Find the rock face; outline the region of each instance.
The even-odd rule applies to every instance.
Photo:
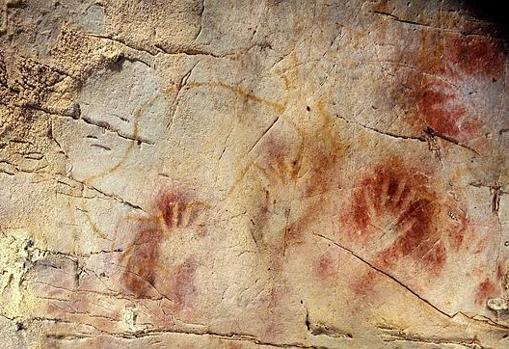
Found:
[[[509,125],[508,64],[505,29],[465,1],[133,0],[0,0],[0,332],[4,348],[509,348]]]

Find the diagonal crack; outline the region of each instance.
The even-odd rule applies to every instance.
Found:
[[[358,126],[366,129],[373,132],[386,136],[398,139],[409,140],[414,140],[422,142],[426,142],[426,140],[424,136],[413,136],[401,135],[386,131],[383,131],[367,125],[361,123],[356,120],[347,119],[347,118],[337,115],[336,116],[336,117],[346,122],[347,123],[352,123]]]
[[[275,125],[279,120],[280,118],[278,115],[269,125],[269,126],[265,128],[261,135],[259,136],[257,140],[250,148],[248,152],[248,154],[259,144],[263,137],[269,133],[270,131]]]
[[[387,272],[377,267],[365,259],[358,255],[353,251],[343,246],[330,238],[318,233],[312,233],[316,236],[324,239],[351,255],[366,265],[380,274],[388,278],[402,287],[413,295],[418,299],[442,315],[446,316],[448,318],[453,318],[453,316],[442,310],[421,296],[406,285],[393,276]]]
[[[380,11],[374,10],[375,11],[370,11],[371,13],[382,16],[387,17],[397,22],[414,26],[421,27],[422,29],[431,30],[449,33],[466,36],[479,37],[489,37],[490,39],[495,38],[502,38],[501,34],[493,33],[480,33],[473,30],[458,30],[450,28],[437,26],[433,25],[402,18],[392,13],[384,11]]]
[[[429,127],[423,132],[430,137],[436,137],[463,148],[472,152],[479,156],[481,155],[480,153],[473,148],[465,144],[464,144],[453,138],[443,134]]]
[[[197,40],[197,39],[200,35],[203,29],[203,15],[205,8],[205,0],[202,0],[201,3],[201,8],[199,13],[200,21],[199,27],[198,31],[193,40],[193,42]]]
[[[176,93],[172,103],[172,108],[171,117],[166,126],[169,130],[170,129],[175,119],[176,114],[179,106],[180,100],[182,96],[183,90],[187,87],[189,78],[192,74],[193,70],[196,68],[199,63],[200,62],[197,62],[190,68],[188,72],[184,74],[178,83],[177,88],[177,93]]]
[[[443,134],[438,132],[432,128],[428,127],[424,130],[424,134],[422,136],[418,136],[402,135],[383,130],[378,129],[364,124],[356,120],[349,119],[338,115],[336,117],[348,123],[352,123],[358,126],[381,135],[387,136],[393,138],[407,140],[413,140],[428,143],[432,151],[434,147],[429,143],[435,138],[439,138],[452,144],[458,146],[467,150],[479,156],[482,155],[473,148],[467,145],[462,143],[455,139]]]
[[[134,209],[140,210],[144,212],[146,211],[140,206],[136,204],[130,202],[117,195],[110,193],[105,192],[101,190],[96,187],[74,178],[69,175],[70,176],[62,176],[62,179],[65,179],[70,180],[88,189],[96,192],[106,197],[110,198],[127,206]],[[61,183],[66,184],[65,182],[61,182]]]
[[[131,49],[137,51],[146,53],[153,57],[157,56],[158,52],[157,50],[153,49],[154,50],[147,49],[143,47],[131,44],[122,39],[118,38],[113,38],[115,37],[101,35],[87,34],[87,36],[95,38],[109,41],[118,43]]]
[[[383,16],[388,17],[395,21],[402,23],[418,26],[427,28],[442,29],[440,28],[435,28],[427,24],[421,23],[414,21],[402,19],[399,17],[391,13],[382,11],[372,11],[372,13]]]

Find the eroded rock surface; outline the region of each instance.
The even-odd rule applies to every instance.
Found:
[[[272,1],[154,0],[150,1],[2,0],[0,4],[0,330],[5,348],[509,348],[509,109],[506,28],[477,11],[468,1]]]

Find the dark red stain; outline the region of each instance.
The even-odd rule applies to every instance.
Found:
[[[506,273],[505,269],[503,262],[499,261],[497,264],[497,271],[496,276],[498,281],[500,281],[504,282],[506,277]]]
[[[366,295],[371,292],[376,284],[378,275],[374,270],[369,270],[359,278],[352,281],[351,288],[357,296],[362,296]]]
[[[335,262],[329,255],[325,254],[318,257],[318,259],[314,261],[313,270],[314,274],[316,275],[319,280],[328,280],[332,277],[337,274],[337,267]]]
[[[457,102],[456,95],[454,88],[447,83],[440,81],[424,81],[428,78],[423,78],[421,89],[415,91],[416,107],[416,112],[426,124],[426,126],[431,128],[435,132],[449,136],[457,136],[463,131],[468,131],[463,129],[459,121],[464,117],[466,112],[465,108],[462,104]],[[470,130],[470,124],[467,129]]]
[[[158,196],[156,203],[156,210],[158,217],[160,217],[164,223],[166,228],[170,230],[187,224],[195,219],[198,211],[192,208],[193,204],[190,199],[180,192],[163,192]]]
[[[267,174],[269,178],[279,184],[285,185],[296,179],[296,177],[300,169],[301,160],[300,153],[293,156],[291,155],[292,147],[281,139],[274,137],[268,137],[267,141],[264,148],[265,151],[264,158]]]
[[[420,46],[409,48],[404,45],[395,62],[397,67],[396,74],[396,86],[392,93],[392,97],[406,111],[405,120],[420,132],[431,128],[434,132],[459,141],[466,141],[473,136],[479,135],[485,122],[482,116],[476,109],[475,101],[470,97],[469,92],[473,87],[473,80],[480,86],[485,86],[502,78],[504,69],[505,53],[502,41],[486,36],[466,36],[453,33],[439,32],[425,30],[420,33]]]
[[[195,279],[195,275],[197,268],[197,262],[193,259],[188,259],[182,264],[177,267],[174,272],[171,279],[173,284],[171,289],[172,291],[170,297],[175,303],[175,308],[180,311],[188,306],[188,303],[192,295],[196,293]]]
[[[125,271],[122,276],[122,282],[125,287],[138,298],[145,298],[154,293],[154,286],[156,274],[156,268],[160,253],[160,244],[163,238],[163,231],[158,229],[151,229],[147,228],[139,231],[133,243],[133,248],[127,258],[127,262]]]
[[[466,218],[451,214],[449,216],[444,213],[448,208],[436,192],[432,190],[429,178],[423,171],[407,165],[397,159],[390,159],[375,167],[359,178],[354,187],[350,207],[340,219],[344,239],[354,250],[371,254],[370,261],[373,265],[389,272],[404,260],[412,260],[425,275],[425,279],[438,276],[446,264],[448,248],[459,249],[463,243],[463,235],[467,227]],[[357,281],[354,287],[357,291],[368,289],[373,279],[371,273]],[[462,217],[464,222],[456,222]],[[381,247],[376,243],[380,241]]]
[[[490,279],[487,279],[480,283],[475,292],[475,297],[474,295],[475,303],[478,305],[483,305],[489,297],[492,297],[496,295],[497,291],[497,289],[493,283]]]
[[[445,44],[445,58],[446,62],[449,66],[451,76],[465,75],[489,78],[499,78],[503,72],[505,60],[504,48],[501,40],[495,39],[488,36],[476,36],[452,35]]]
[[[189,259],[172,270],[167,270],[159,265],[162,244],[170,234],[176,233],[177,229],[185,227],[194,222],[197,214],[197,209],[191,200],[184,194],[176,191],[165,191],[156,196],[153,211],[150,216],[137,225],[137,231],[132,243],[131,248],[127,249],[121,259],[126,260],[125,269],[121,281],[123,286],[136,298],[154,298],[163,295],[173,301],[175,310],[181,310],[186,306],[187,297],[195,293],[194,277],[197,267],[195,259]]]

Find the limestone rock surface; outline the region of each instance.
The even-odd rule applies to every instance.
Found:
[[[468,1],[266,0],[0,0],[0,329],[2,348],[213,348],[236,349],[311,348],[509,348],[509,117],[507,28]]]

